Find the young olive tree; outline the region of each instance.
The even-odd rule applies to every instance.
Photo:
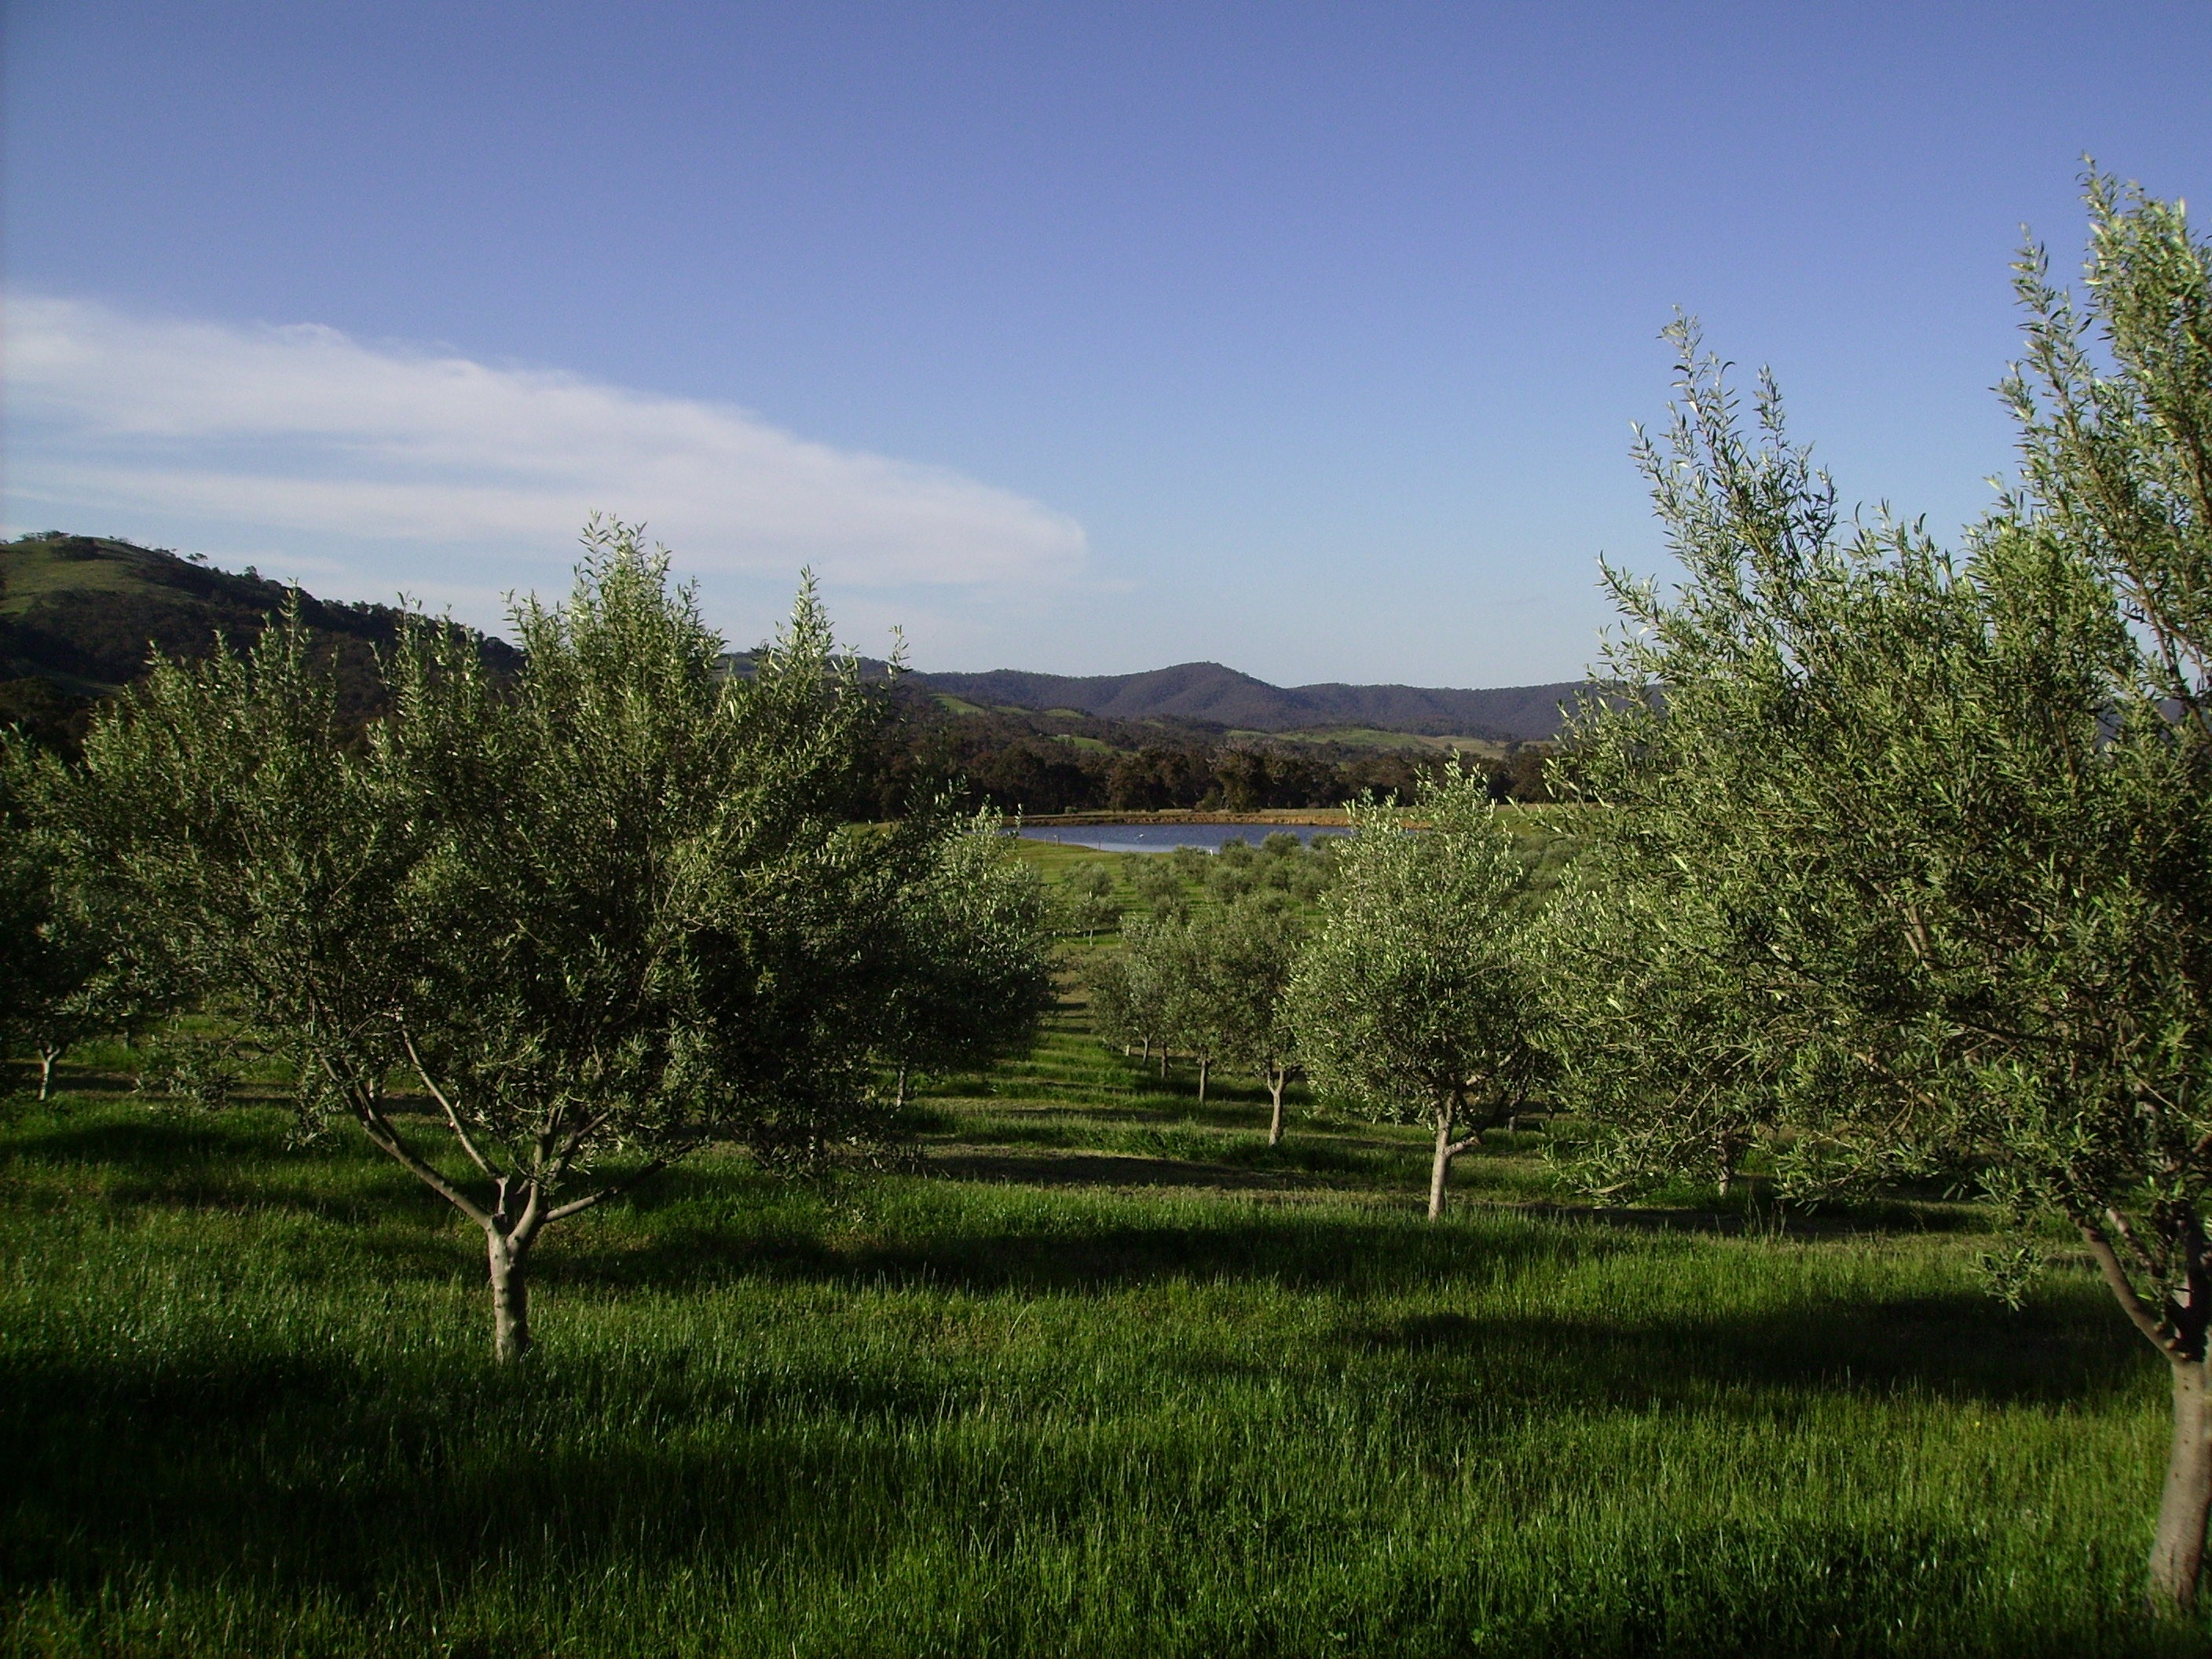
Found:
[[[55,1061],[70,1046],[107,1025],[100,994],[108,962],[105,942],[70,891],[68,866],[39,820],[41,799],[50,793],[59,764],[15,738],[14,732],[0,731],[0,1042],[30,1049],[40,1063],[39,1100],[50,1097]]]
[[[1135,1048],[1147,1061],[1157,1056],[1162,1079],[1167,1075],[1170,1047],[1175,1033],[1176,952],[1183,924],[1179,917],[1125,919],[1121,949],[1094,958],[1086,969],[1095,1025],[1103,1041],[1121,1046],[1126,1053]]]
[[[1680,988],[1604,1010],[1623,1055],[1649,1030],[1659,1060],[1642,1111],[1679,1117],[1705,1081],[1723,1091],[1771,1076],[1770,1103],[1805,1146],[1853,1170],[1961,1169],[2017,1218],[2053,1213],[2075,1229],[2125,1315],[2170,1365],[2173,1436],[2150,1567],[2159,1601],[2194,1604],[2212,1500],[2212,1267],[2204,1214],[2212,1178],[2212,262],[2179,210],[2092,179],[2087,305],[2051,287],[2037,252],[2019,267],[2030,355],[2005,387],[2022,428],[2023,479],[1954,561],[1912,525],[1843,523],[1830,484],[1787,440],[1771,385],[1761,382],[1755,435],[1688,325],[1674,329],[1684,369],[1669,444],[1641,457],[1686,581],[1671,594],[1607,572],[1631,629],[1609,653],[1620,696],[1577,722],[1578,767],[1604,841],[1595,867],[1641,890],[1644,913],[1671,927],[1666,964]],[[1702,1060],[1680,1032],[1683,1009],[1731,1008]]]
[[[163,940],[182,981],[231,1024],[234,1045],[279,1050],[294,1063],[303,1111],[313,1116],[343,1088],[369,1132],[398,1146],[386,1112],[386,1080],[404,1058],[394,1016],[410,983],[413,926],[403,896],[432,831],[385,746],[349,744],[337,713],[335,678],[314,660],[311,638],[292,606],[242,655],[222,645],[197,665],[156,659],[148,677],[99,712],[87,737],[82,771],[58,779],[46,822],[76,879],[141,932]]]
[[[28,1048],[40,1061],[40,1100],[50,1097],[56,1061],[69,1048],[94,1036],[119,1032],[128,1044],[137,1027],[159,1019],[185,1000],[186,990],[167,941],[118,897],[113,884],[73,857],[67,806],[77,786],[76,768],[57,756],[0,731],[0,1041]]]
[[[76,816],[80,853],[173,939],[197,980],[243,1030],[292,1055],[308,1125],[343,1118],[483,1232],[492,1295],[495,1353],[509,1360],[530,1345],[527,1260],[543,1229],[599,1203],[713,1139],[738,1139],[768,1159],[817,1156],[868,1133],[867,1041],[901,961],[891,918],[927,839],[853,830],[836,810],[876,713],[808,585],[787,628],[741,679],[721,673],[721,643],[629,529],[593,524],[573,596],[557,607],[525,602],[514,613],[527,665],[514,685],[494,684],[456,631],[418,623],[389,668],[392,712],[356,744],[338,727],[332,680],[313,663],[296,614],[269,629],[249,656],[221,650],[197,666],[162,664],[94,728]],[[402,1079],[427,1095],[430,1121],[393,1095]]]
[[[1268,1145],[1279,1146],[1283,1131],[1283,1093],[1298,1063],[1287,1004],[1289,985],[1306,938],[1306,925],[1294,908],[1261,889],[1213,908],[1194,924],[1190,939],[1192,964],[1202,984],[1201,1001],[1210,1052],[1256,1073],[1269,1090],[1272,1103]]]
[[[1621,1201],[1672,1176],[1712,1184],[1726,1198],[1746,1154],[1789,1115],[1785,1099],[1805,1097],[1821,1078],[1820,1050],[1777,1040],[1783,1031],[1723,980],[1706,973],[1719,921],[1711,907],[1686,892],[1660,896],[1622,871],[1602,850],[1569,872],[1547,906],[1531,948],[1545,968],[1540,978],[1547,1048],[1556,1063],[1552,1093],[1577,1130],[1571,1140],[1553,1142],[1568,1174],[1600,1201]]]
[[[1190,901],[1183,866],[1172,854],[1138,854],[1131,872],[1132,888],[1155,916],[1179,919],[1188,915]]]
[[[1016,857],[1000,815],[987,809],[963,825],[927,836],[919,869],[898,892],[894,919],[902,961],[878,1013],[878,1054],[896,1073],[895,1106],[903,1106],[909,1082],[918,1073],[975,1068],[1030,1046],[1053,999],[1051,905],[1034,870]]]
[[[1072,928],[1079,928],[1086,939],[1094,939],[1101,928],[1114,925],[1120,919],[1120,907],[1115,902],[1115,880],[1110,866],[1095,860],[1078,866],[1068,873],[1063,884],[1065,906]]]
[[[1206,955],[1206,917],[1188,912],[1179,916],[1159,916],[1139,935],[1132,948],[1146,957],[1146,973],[1163,989],[1167,1048],[1188,1055],[1197,1068],[1196,1099],[1203,1104],[1216,1054],[1221,1024],[1218,1009],[1218,985]]]
[[[1120,1048],[1126,1059],[1138,1049],[1143,1023],[1136,1006],[1135,988],[1129,979],[1127,953],[1119,951],[1091,956],[1083,964],[1081,973],[1094,1031],[1103,1044]],[[1143,1055],[1150,1060],[1148,1043]]]
[[[1170,1052],[1187,1054],[1197,1068],[1196,1098],[1204,1103],[1215,1061],[1224,1054],[1224,1042],[1236,1036],[1237,1014],[1233,1005],[1241,992],[1230,981],[1219,954],[1227,939],[1224,906],[1159,915],[1126,930],[1126,951],[1131,984],[1148,988],[1151,1012],[1161,1031],[1162,1077]]]
[[[1338,878],[1322,905],[1322,918],[1293,975],[1288,999],[1298,1051],[1314,1080],[1381,1120],[1425,1121],[1435,1136],[1427,1212],[1432,1221],[1443,1214],[1450,1163],[1492,1127],[1519,1112],[1540,1071],[1537,1002],[1527,942],[1533,908],[1528,869],[1496,817],[1481,780],[1455,766],[1421,785],[1414,815],[1369,801],[1350,809],[1354,832],[1337,855]]]

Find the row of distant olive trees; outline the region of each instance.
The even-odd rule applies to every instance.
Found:
[[[815,1162],[880,1146],[891,1103],[880,1076],[979,1062],[1030,1039],[1051,994],[1048,906],[990,817],[966,821],[929,802],[888,827],[848,823],[841,809],[884,707],[841,653],[809,582],[787,626],[741,678],[721,672],[722,643],[632,529],[594,523],[572,596],[513,613],[526,665],[512,684],[492,678],[460,630],[417,618],[384,665],[389,711],[359,733],[340,721],[332,678],[295,615],[275,619],[250,653],[220,648],[200,664],[161,663],[100,715],[77,766],[14,749],[6,757],[0,851],[6,1014],[46,1061],[72,1041],[189,1008],[216,1037],[182,1044],[177,1078],[206,1093],[249,1064],[293,1079],[304,1127],[346,1121],[483,1231],[500,1358],[529,1346],[526,1261],[540,1234],[714,1140],[739,1142],[771,1164]]]
[[[1200,1100],[1217,1064],[1252,1072],[1271,1093],[1270,1146],[1282,1140],[1285,1087],[1301,1071],[1327,1092],[1381,1118],[1420,1120],[1435,1131],[1429,1215],[1442,1215],[1451,1162],[1524,1107],[1544,1070],[1528,934],[1539,913],[1538,863],[1523,857],[1492,806],[1485,780],[1455,765],[1424,787],[1409,810],[1368,801],[1350,808],[1351,835],[1334,842],[1316,927],[1285,893],[1261,886],[1195,910],[1176,902],[1181,889],[1156,882],[1152,912],[1125,925],[1121,949],[1096,959],[1089,975],[1094,1019],[1103,1040],[1162,1064],[1178,1053],[1196,1064]]]
[[[1293,1052],[1338,1091],[1434,1120],[1438,1194],[1449,1152],[1516,1099],[1533,1066],[1610,1167],[1613,1191],[1685,1170],[1711,1180],[1763,1143],[1784,1189],[1811,1193],[1899,1176],[1972,1182],[2016,1228],[2016,1249],[1991,1261],[2003,1291],[2069,1234],[2171,1370],[2173,1435],[2151,1564],[2160,1600],[2194,1602],[2212,1503],[2212,1252],[2206,1205],[2212,1178],[2212,248],[2191,236],[2183,210],[2092,176],[2086,297],[2054,287],[2037,247],[2014,267],[2027,353],[2001,387],[2020,432],[2019,480],[1951,555],[1913,521],[1843,514],[1830,482],[1785,435],[1778,396],[1762,377],[1748,413],[1687,322],[1673,328],[1681,371],[1672,429],[1639,453],[1683,580],[1670,591],[1607,570],[1626,626],[1610,651],[1611,696],[1574,720],[1566,784],[1588,804],[1574,827],[1589,843],[1547,905],[1529,904],[1525,870],[1454,783],[1419,805],[1435,827],[1415,837],[1375,814],[1339,856],[1339,882],[1281,997]]]

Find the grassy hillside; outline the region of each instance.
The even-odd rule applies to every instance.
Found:
[[[242,645],[258,637],[266,617],[283,605],[288,589],[252,570],[231,574],[173,553],[114,539],[54,534],[0,544],[0,720],[24,717],[34,724],[64,722],[89,700],[106,694],[143,672],[151,650],[189,659],[206,653],[218,634]],[[393,640],[399,613],[389,605],[330,603],[302,593],[302,617],[332,651],[347,713],[359,718],[374,710],[378,695],[373,657]],[[511,671],[520,659],[503,641],[484,637],[481,649],[493,667]]]

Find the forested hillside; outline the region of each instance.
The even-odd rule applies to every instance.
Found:
[[[1071,677],[1001,670],[981,673],[934,672],[922,677],[932,688],[983,705],[1069,710],[1127,720],[1177,718],[1269,733],[1365,728],[1433,736],[1458,736],[1494,743],[1549,741],[1560,730],[1560,704],[1572,702],[1582,688],[1577,682],[1477,690],[1330,683],[1283,689],[1216,663],[1198,661],[1127,676]]]
[[[1297,737],[1237,731],[1195,720],[1158,717],[1130,720],[1009,707],[989,709],[928,694],[927,684],[908,681],[896,690],[905,715],[887,740],[896,746],[875,769],[885,813],[919,776],[959,778],[973,801],[1031,817],[1076,811],[1145,811],[1195,809],[1230,811],[1334,807],[1365,793],[1407,796],[1419,778],[1447,765],[1455,752],[1485,772],[1498,799],[1546,799],[1542,765],[1550,744],[1485,744],[1374,731]]]

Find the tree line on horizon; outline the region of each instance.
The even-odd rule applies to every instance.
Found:
[[[1242,738],[1230,742],[1195,732],[1176,744],[1150,734],[1133,749],[1115,750],[1083,747],[1018,727],[1014,721],[957,717],[939,732],[923,724],[912,740],[913,749],[958,781],[970,800],[1014,815],[1041,816],[1074,812],[1196,810],[1242,813],[1280,809],[1334,809],[1367,796],[1409,798],[1423,781],[1449,768],[1452,756],[1439,751],[1374,750],[1342,744],[1310,753],[1308,745]],[[1544,766],[1552,745],[1514,744],[1498,759],[1478,763],[1487,793],[1497,801],[1540,802],[1552,799]]]

